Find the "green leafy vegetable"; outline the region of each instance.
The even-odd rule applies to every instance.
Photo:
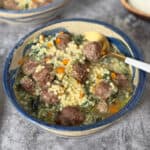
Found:
[[[29,8],[29,4],[25,4],[25,9],[28,9]]]
[[[82,44],[85,40],[83,35],[75,35],[74,34],[73,39],[76,45],[78,45],[78,46]]]
[[[30,100],[29,105],[30,107],[32,112],[37,112],[39,107],[39,103],[40,103],[39,97],[35,97],[37,98],[31,98],[31,102]]]

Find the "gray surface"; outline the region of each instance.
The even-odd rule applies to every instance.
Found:
[[[147,83],[146,88],[142,97],[140,103],[133,111],[129,113],[116,123],[110,127],[96,134],[89,137],[77,139],[69,139],[61,138],[47,132],[42,129],[35,126],[23,118],[18,113],[14,108],[8,101],[4,93],[0,83],[0,146],[0,150],[78,150],[143,150],[150,150],[150,84],[150,76],[148,75]],[[72,5],[72,7],[62,16],[67,18],[72,17],[86,17],[100,20],[105,21],[118,27],[125,31],[137,44],[143,51],[142,51],[145,57],[145,60],[150,62],[150,23],[146,22],[135,17],[124,10],[118,0],[74,0],[77,2]],[[19,26],[11,26],[0,22],[0,73],[1,71],[0,80],[2,84],[1,74],[2,76],[2,65],[8,52],[13,46],[16,41],[21,38],[24,34],[33,29],[33,27]]]

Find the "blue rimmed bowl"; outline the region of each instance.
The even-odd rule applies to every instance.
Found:
[[[67,30],[74,33],[79,34],[88,31],[96,31],[101,33],[107,36],[110,42],[116,46],[123,53],[128,56],[141,60],[143,59],[141,53],[135,45],[126,34],[121,31],[113,26],[103,22],[93,20],[85,19],[64,19],[48,23],[48,24],[38,28],[31,32],[19,41],[15,46],[10,52],[7,58],[4,66],[3,77],[3,85],[6,93],[9,98],[9,99],[18,111],[21,114],[31,122],[38,125],[47,130],[59,134],[57,135],[70,136],[79,136],[88,135],[96,132],[111,124],[113,122],[121,117],[129,111],[132,110],[139,101],[144,88],[145,83],[146,75],[145,73],[135,68],[131,67],[133,81],[134,87],[134,92],[128,104],[117,113],[110,117],[103,120],[90,125],[85,125],[73,127],[67,127],[55,125],[49,125],[32,117],[24,111],[22,107],[19,104],[16,98],[14,93],[13,86],[16,74],[16,72],[18,68],[19,67],[18,62],[23,56],[26,50],[26,44],[33,38],[41,33],[48,34],[52,34],[56,32],[61,31]]]
[[[68,5],[68,3],[72,0],[54,0],[52,3],[48,4],[48,5],[33,9],[25,10],[11,10],[0,8],[0,21],[7,22],[7,23],[20,24],[28,23],[31,24],[37,24],[45,22],[53,19],[60,15],[65,9]]]

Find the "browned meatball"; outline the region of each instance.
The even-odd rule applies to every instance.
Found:
[[[75,106],[73,107],[74,106],[70,106],[63,108],[63,109],[58,115],[56,119],[56,123],[62,125],[67,126],[71,126],[80,125],[85,120],[85,116],[76,105],[76,108]]]
[[[19,8],[16,2],[14,1],[16,0],[3,0],[3,8],[8,9],[15,10],[19,10]]]
[[[88,76],[88,65],[87,64],[83,64],[78,62],[79,63],[75,63],[73,66],[72,76],[78,81],[81,83],[84,83],[86,80]]]
[[[95,95],[99,97],[104,100],[108,99],[112,94],[112,90],[110,85],[108,85],[110,84],[104,81],[102,81],[98,84],[97,85],[95,89]]]
[[[56,47],[59,49],[64,50],[66,48],[68,44],[71,40],[71,35],[67,33],[61,33],[56,37],[56,41],[55,44],[56,42]]]
[[[28,92],[32,93],[33,91],[34,93],[35,84],[32,79],[26,76],[24,76],[20,81],[21,86]]]
[[[48,104],[55,104],[59,102],[59,100],[57,96],[57,94],[56,96],[53,92],[46,90],[42,90],[40,96],[41,100]]]
[[[90,42],[86,44],[83,48],[83,52],[87,59],[92,62],[97,62],[101,56],[101,52],[100,54],[101,50],[102,47],[101,44],[97,42]]]
[[[25,61],[25,62],[22,66],[23,73],[26,75],[30,75],[34,73],[36,68],[38,64],[37,62],[30,60],[29,60]]]
[[[126,88],[129,84],[127,77],[123,74],[117,73],[116,74],[116,78],[114,79],[113,80],[116,85],[120,88],[122,89],[123,87],[123,89]]]
[[[32,78],[33,76],[33,78],[39,85],[43,87],[47,86],[47,83],[51,83],[53,81],[54,77],[54,75],[50,72],[51,70],[50,69],[46,67],[47,68],[44,68],[38,72],[34,72]]]

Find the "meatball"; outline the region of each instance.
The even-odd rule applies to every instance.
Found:
[[[2,4],[3,2],[3,7],[6,9],[19,10],[19,8],[16,2],[14,1],[16,0],[3,0]]]
[[[126,88],[129,84],[127,77],[123,74],[117,73],[116,74],[116,78],[114,79],[113,80],[116,85],[120,88],[122,89]]]
[[[47,83],[50,83],[54,80],[55,76],[49,71],[52,71],[48,69],[50,68],[45,68],[41,69],[41,70],[37,72],[35,71],[32,77],[33,77],[33,78],[38,84],[39,85],[43,87],[47,86]]]
[[[103,100],[105,100],[109,98],[112,94],[112,89],[110,85],[108,85],[110,84],[104,81],[101,81],[100,83],[96,85],[95,90],[95,95],[99,97]]]
[[[73,107],[74,106],[70,106],[63,108],[63,109],[58,115],[56,119],[56,123],[62,125],[67,126],[71,126],[80,125],[85,120],[85,116],[76,105],[76,108],[75,106]]]
[[[73,66],[72,76],[78,81],[81,83],[84,83],[86,80],[88,76],[88,65],[87,64],[83,64],[78,62],[79,63],[75,63]]]
[[[34,73],[36,68],[38,64],[37,62],[30,60],[29,60],[25,61],[25,62],[22,66],[22,70],[25,75],[30,75]]]
[[[86,44],[83,48],[83,53],[89,61],[93,62],[97,62],[101,56],[101,51],[102,47],[100,43],[96,42],[90,42]]]
[[[20,81],[20,83],[23,89],[26,89],[24,90],[31,93],[34,92],[35,84],[32,79],[26,76],[24,76]]]
[[[97,107],[96,107],[99,112],[102,113],[107,113],[108,111],[108,103],[107,105],[106,101],[103,100],[101,101],[97,104]]]
[[[55,44],[56,42],[56,47],[59,49],[64,50],[66,48],[68,44],[71,40],[71,35],[67,33],[61,33],[56,37],[56,41]]]
[[[40,99],[46,103],[49,104],[55,104],[59,102],[59,100],[57,96],[58,95],[56,95],[51,91],[46,90],[42,90],[40,95]]]

